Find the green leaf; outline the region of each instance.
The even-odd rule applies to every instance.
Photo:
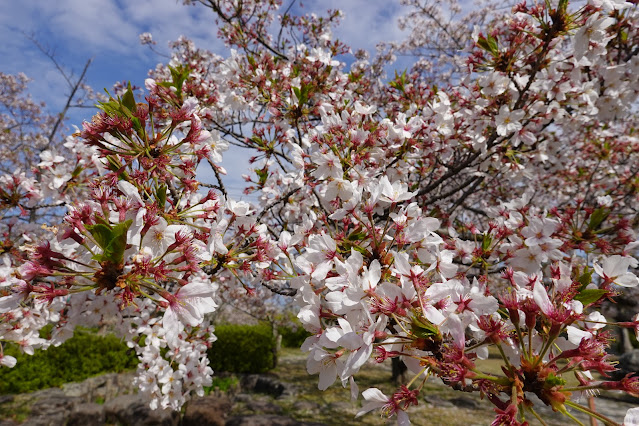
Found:
[[[576,295],[574,299],[579,301],[585,306],[589,305],[596,302],[608,292],[602,289],[583,289],[580,293]]]
[[[182,99],[182,88],[184,83],[188,77],[190,73],[190,69],[183,65],[177,67],[173,67],[169,66],[172,78],[172,82],[171,86],[175,87],[178,99]]]
[[[162,185],[157,189],[156,194],[156,198],[158,206],[162,209],[163,209],[166,202],[167,194],[167,187],[166,185]]]
[[[258,136],[255,135],[250,137],[250,140],[255,143],[258,147],[263,148],[267,147],[266,146],[266,143]]]
[[[363,240],[366,236],[367,232],[360,227],[356,228],[351,234],[348,235],[347,240],[352,241],[359,241]]]
[[[566,380],[560,377],[556,376],[551,372],[546,379],[543,387],[550,388],[557,386],[562,386],[566,384]]]
[[[140,121],[134,114],[137,110],[137,105],[132,91],[130,81],[127,90],[122,97],[114,100],[111,96],[109,102],[101,102],[98,104],[98,108],[102,109],[107,115],[127,118],[131,120],[134,130],[141,136],[143,136],[144,130]]]
[[[72,174],[72,178],[79,176],[83,169],[81,165],[80,167],[79,165],[73,170]]]
[[[577,278],[577,281],[581,284],[580,289],[580,291],[583,291],[591,282],[592,284],[592,276],[593,270],[589,268],[586,268],[582,274]]]
[[[121,103],[124,106],[130,111],[134,113],[137,111],[137,106],[132,90],[130,82],[128,84],[127,90],[122,97]]]
[[[122,262],[123,257],[126,246],[127,238],[126,234],[133,220],[129,220],[112,226],[106,223],[98,223],[94,225],[90,225],[86,226],[98,245],[103,250],[102,254],[95,254],[94,259],[100,262],[109,261],[118,264]]]
[[[498,44],[497,39],[489,35],[485,37],[478,37],[477,43],[481,48],[487,51],[493,55],[493,56],[497,56],[499,52]]]
[[[401,73],[403,74],[398,74],[396,70],[395,72],[395,76],[394,80],[389,83],[389,85],[399,91],[404,92],[407,81],[406,74],[406,70],[405,70]]]
[[[484,234],[483,236],[482,245],[482,249],[484,252],[488,251],[492,243],[492,237],[488,234]]]
[[[111,101],[103,102],[99,102],[97,107],[101,109],[110,116],[116,115],[120,115],[120,105],[117,101],[113,100],[109,100]]]
[[[363,76],[363,74],[355,74],[352,72],[351,71],[348,75],[349,82],[358,82]]]
[[[593,230],[597,230],[600,226],[603,221],[609,216],[610,212],[608,209],[598,208],[591,214],[590,219],[588,226],[588,229]]]
[[[302,104],[301,100],[302,96],[301,93],[300,88],[296,87],[293,87],[293,91],[296,97],[299,102],[300,106]]]
[[[414,317],[412,324],[412,332],[416,337],[421,338],[429,338],[437,340],[441,340],[441,335],[438,327],[433,324],[425,318],[420,318]]]
[[[132,117],[131,119],[133,128],[136,132],[136,133],[141,136],[144,134],[142,133],[143,129],[140,120],[136,117]]]
[[[349,243],[349,249],[351,248],[365,256],[367,256],[367,257],[371,255],[366,249],[358,245],[350,245]]]
[[[110,243],[105,250],[105,254],[109,253],[108,254],[110,260],[118,264],[122,262],[127,241],[127,232],[129,228],[132,223],[132,220],[128,220],[114,226],[112,230],[112,239]]]
[[[261,186],[262,185],[265,184],[268,177],[268,170],[265,168],[261,168],[263,169],[255,169],[255,171],[259,178],[259,182]]]
[[[558,5],[558,11],[564,14],[566,13],[568,4],[570,2],[567,0],[559,0]]]
[[[107,225],[100,223],[93,225],[87,225],[86,227],[93,237],[100,248],[105,249],[108,245],[112,237],[112,232],[111,228]]]
[[[310,91],[312,87],[311,85],[302,84],[302,86],[300,92],[300,97],[298,97],[300,105],[306,104],[308,102],[309,98]]]

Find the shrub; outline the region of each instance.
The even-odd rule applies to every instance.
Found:
[[[240,380],[235,376],[231,375],[231,376],[222,377],[218,376],[213,376],[211,386],[204,387],[205,394],[208,395],[213,391],[217,389],[222,392],[228,392],[232,388],[237,386]]]
[[[17,347],[8,345],[5,349],[5,353],[16,357],[18,361],[16,366],[12,369],[0,368],[0,394],[17,393],[23,393],[51,387],[58,387],[65,383],[84,380],[89,377],[110,372],[120,372],[135,368],[138,361],[134,353],[127,353],[128,349],[124,342],[112,335],[99,336],[89,331],[76,329],[75,336],[58,347],[51,347],[45,351],[37,350],[33,356],[20,353]]]
[[[285,326],[278,327],[278,332],[282,337],[281,343],[283,347],[292,348],[300,348],[303,343],[307,337],[311,336],[311,333],[305,330],[300,323],[297,327]]]
[[[276,343],[270,326],[265,324],[253,325],[246,325],[228,324],[216,326],[215,331],[218,340],[213,343],[208,353],[211,368],[215,371],[222,371],[238,373],[263,373],[273,368],[276,349]]]

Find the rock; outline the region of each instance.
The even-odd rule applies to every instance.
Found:
[[[104,408],[102,405],[95,403],[84,403],[76,406],[71,412],[66,422],[66,426],[75,426],[98,425],[105,425],[105,417]]]
[[[65,396],[61,389],[55,388],[35,392],[32,394],[35,401],[31,407],[31,415],[28,420],[28,424],[33,426],[56,425],[64,424],[65,420],[76,406],[82,402],[80,398]]]
[[[31,416],[24,422],[30,426],[56,426],[64,424],[66,417],[67,412],[61,412],[56,414],[45,415]]]
[[[110,373],[99,376],[89,378],[81,382],[69,383],[62,386],[62,389],[65,395],[78,397],[82,398],[84,402],[93,402],[110,400],[121,394],[130,393],[134,393],[133,380],[133,373]]]
[[[1,395],[0,398],[0,404],[3,404],[13,402],[14,398],[15,398],[14,395]]]
[[[428,394],[425,398],[424,396],[424,401],[428,404],[432,406],[439,407],[451,407],[455,405],[450,401],[443,398],[435,394]]]
[[[264,393],[276,397],[276,398],[295,395],[294,394],[293,388],[282,383],[271,377],[253,374],[243,376],[240,381],[240,385],[243,391],[248,392]]]
[[[254,392],[265,393],[276,397],[281,396],[285,389],[285,386],[281,383],[271,378],[265,377],[259,377],[256,383],[254,388]]]
[[[182,419],[182,426],[224,426],[226,419],[232,408],[232,403],[230,399],[225,397],[209,396],[204,397],[198,397],[191,400],[186,407],[185,413]]]
[[[281,407],[271,402],[263,400],[254,400],[246,403],[246,410],[252,411],[256,413],[267,414],[279,414],[283,411]]]
[[[352,403],[351,402],[343,401],[338,401],[328,404],[327,408],[331,411],[350,413],[354,411],[354,408]]]
[[[243,392],[252,392],[254,389],[256,385],[257,381],[260,376],[256,374],[248,374],[240,377],[240,386]]]
[[[466,396],[457,396],[459,397],[454,397],[449,400],[454,406],[466,409],[477,409],[479,405],[477,401],[473,399]]]
[[[63,392],[67,395],[70,396],[86,398],[91,392],[91,386],[88,384],[103,380],[103,376],[99,376],[91,379],[93,379],[92,381],[86,380],[82,382],[76,382],[64,384],[62,387]]]
[[[617,368],[620,370],[613,372],[612,376],[616,379],[619,379],[630,373],[639,373],[639,349],[635,349],[630,352],[626,353],[619,357]]]
[[[320,409],[320,404],[310,401],[298,401],[294,403],[292,408],[296,412],[312,412],[316,411]]]
[[[289,417],[274,415],[255,415],[251,416],[237,416],[232,418],[227,421],[226,426],[322,426],[322,424],[301,422]]]
[[[177,426],[179,422],[179,413],[170,410],[150,409],[146,400],[140,395],[122,395],[105,403],[104,408],[105,418],[106,422],[115,423],[119,423],[125,426]]]
[[[237,402],[245,402],[243,403],[249,402],[252,400],[252,396],[249,394],[242,393],[234,396],[234,401]]]

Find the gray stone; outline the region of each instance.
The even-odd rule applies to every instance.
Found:
[[[263,400],[254,400],[246,403],[246,409],[253,412],[257,413],[266,414],[279,414],[283,411],[281,407],[271,402]]]
[[[355,415],[358,410],[354,407],[353,403],[349,402],[346,400],[341,400],[343,401],[338,401],[330,403],[326,407],[329,411],[345,413],[349,413]]]
[[[44,425],[56,425],[63,424],[65,420],[73,409],[82,402],[79,398],[66,396],[59,388],[53,388],[33,393],[34,402],[31,407],[31,416],[28,423],[35,426]]]
[[[639,373],[639,349],[635,349],[627,353],[626,353],[619,357],[618,362],[617,368],[620,369],[612,374],[614,378],[618,379],[622,378],[626,375],[632,373]]]
[[[289,396],[294,394],[292,387],[286,385],[271,377],[260,375],[244,375],[240,381],[240,385],[243,391],[248,392],[264,393],[276,397]]]
[[[237,416],[232,418],[227,421],[226,426],[322,426],[318,423],[312,423],[300,422],[290,417],[274,415],[254,415],[252,416]]]
[[[476,409],[480,406],[479,405],[477,401],[469,397],[465,396],[460,396],[458,397],[454,397],[449,400],[454,406],[467,409]]]
[[[252,400],[252,396],[248,394],[242,393],[234,396],[234,401],[237,402],[249,402]]]
[[[104,408],[102,405],[95,403],[84,403],[76,406],[71,412],[67,419],[66,426],[76,426],[99,425],[105,425],[105,417]]]
[[[320,406],[321,405],[317,403],[312,401],[298,401],[294,403],[292,408],[296,412],[313,412],[319,410]]]
[[[3,404],[12,402],[14,399],[15,398],[14,395],[0,395],[0,404]]]
[[[450,401],[445,399],[435,394],[428,394],[425,398],[424,396],[424,401],[428,404],[435,407],[452,407],[455,405]]]
[[[104,401],[112,399],[119,395],[127,393],[134,393],[135,389],[133,385],[133,373],[110,373],[84,380],[83,382],[69,383],[62,386],[62,390],[65,395],[82,398],[84,402],[89,402]]]
[[[253,391],[256,385],[259,375],[257,374],[249,374],[245,375],[240,376],[240,386],[243,392],[248,391]]]
[[[231,411],[232,407],[232,403],[230,399],[226,397],[208,396],[204,397],[197,397],[188,402],[182,421],[182,426],[224,426],[228,415]]]
[[[26,420],[24,424],[31,426],[57,426],[65,424],[66,417],[65,412],[61,412],[57,414],[43,415],[34,416],[30,417]]]
[[[168,410],[150,410],[148,403],[141,395],[122,395],[104,403],[104,409],[106,422],[114,423],[118,422],[124,426],[177,426],[179,422],[179,413]]]

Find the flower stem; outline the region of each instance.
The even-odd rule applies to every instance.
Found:
[[[417,378],[421,376],[429,367],[425,367],[417,374],[416,374],[406,386],[408,388],[410,388]]]
[[[620,426],[620,424],[599,413],[595,412],[595,411],[574,402],[568,400],[564,402],[566,406],[567,405],[585,413],[601,421],[605,424],[611,426]]]
[[[542,425],[543,426],[547,426],[547,424],[535,410],[531,407],[526,407],[537,419]]]

